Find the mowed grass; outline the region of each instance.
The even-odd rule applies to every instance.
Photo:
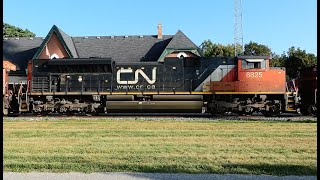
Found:
[[[222,174],[227,173],[283,175],[317,175],[317,136],[316,123],[278,122],[238,121],[172,121],[168,120],[158,121],[126,120],[59,120],[50,121],[16,121],[4,120],[3,124],[4,128],[4,152],[3,167],[5,172],[27,172],[31,171],[48,172],[109,172],[113,171],[177,173],[217,173]]]

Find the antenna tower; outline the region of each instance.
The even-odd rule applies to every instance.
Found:
[[[234,42],[235,56],[242,55],[243,53],[243,39],[242,22],[242,0],[234,0]]]

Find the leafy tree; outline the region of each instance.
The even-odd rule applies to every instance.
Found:
[[[294,78],[298,76],[298,73],[301,69],[312,66],[317,64],[317,58],[314,54],[310,53],[306,53],[306,51],[299,48],[297,48],[297,49],[293,46],[288,49],[287,56],[285,62],[286,71],[290,78]]]
[[[271,54],[271,50],[268,46],[260,44],[259,44],[255,42],[250,41],[248,44],[245,44],[244,49],[244,55],[255,55],[259,56],[260,55],[270,56],[272,53]]]
[[[229,44],[225,46],[221,44],[216,43],[212,43],[211,40],[205,40],[202,44],[201,48],[205,57],[230,57],[234,56],[234,46]]]
[[[3,23],[3,37],[35,37],[35,34],[27,29],[24,30],[18,27],[16,27],[6,23]]]
[[[285,52],[284,51],[282,55],[275,54],[277,53],[272,53],[270,63],[270,67],[284,67],[285,65],[285,61],[287,57],[286,56]]]

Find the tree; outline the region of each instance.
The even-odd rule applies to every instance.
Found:
[[[211,40],[205,40],[202,44],[201,48],[203,53],[205,57],[230,57],[234,56],[234,46],[229,44],[225,46],[221,44],[216,43],[212,43]]]
[[[16,27],[6,23],[3,23],[3,37],[35,37],[35,34],[27,29],[24,30],[18,27]]]
[[[270,67],[284,67],[285,65],[285,61],[287,58],[285,53],[284,51],[282,55],[277,55],[279,54],[273,53],[271,54]]]
[[[234,56],[234,52],[235,52],[233,44],[224,45],[217,43],[213,43],[209,40],[205,40],[202,44],[202,50],[205,57],[220,57],[227,56],[231,57]],[[247,44],[245,44],[244,49],[244,55],[258,55],[256,56],[263,55],[270,56],[272,55],[271,50],[268,46],[260,44],[251,41]]]
[[[297,48],[297,49],[293,46],[288,49],[287,56],[285,63],[286,71],[289,76],[289,78],[294,78],[298,76],[300,70],[317,64],[317,58],[314,54],[310,53],[306,53],[306,51],[299,48]]]
[[[271,51],[271,50],[268,46],[260,44],[259,44],[255,42],[250,41],[248,44],[245,44],[244,49],[244,55],[254,55],[261,56],[259,55],[270,56],[272,54]]]

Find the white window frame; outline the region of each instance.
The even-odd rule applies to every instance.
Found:
[[[57,59],[60,57],[58,55],[54,53],[54,55],[53,53],[50,57],[50,59],[56,58]]]

